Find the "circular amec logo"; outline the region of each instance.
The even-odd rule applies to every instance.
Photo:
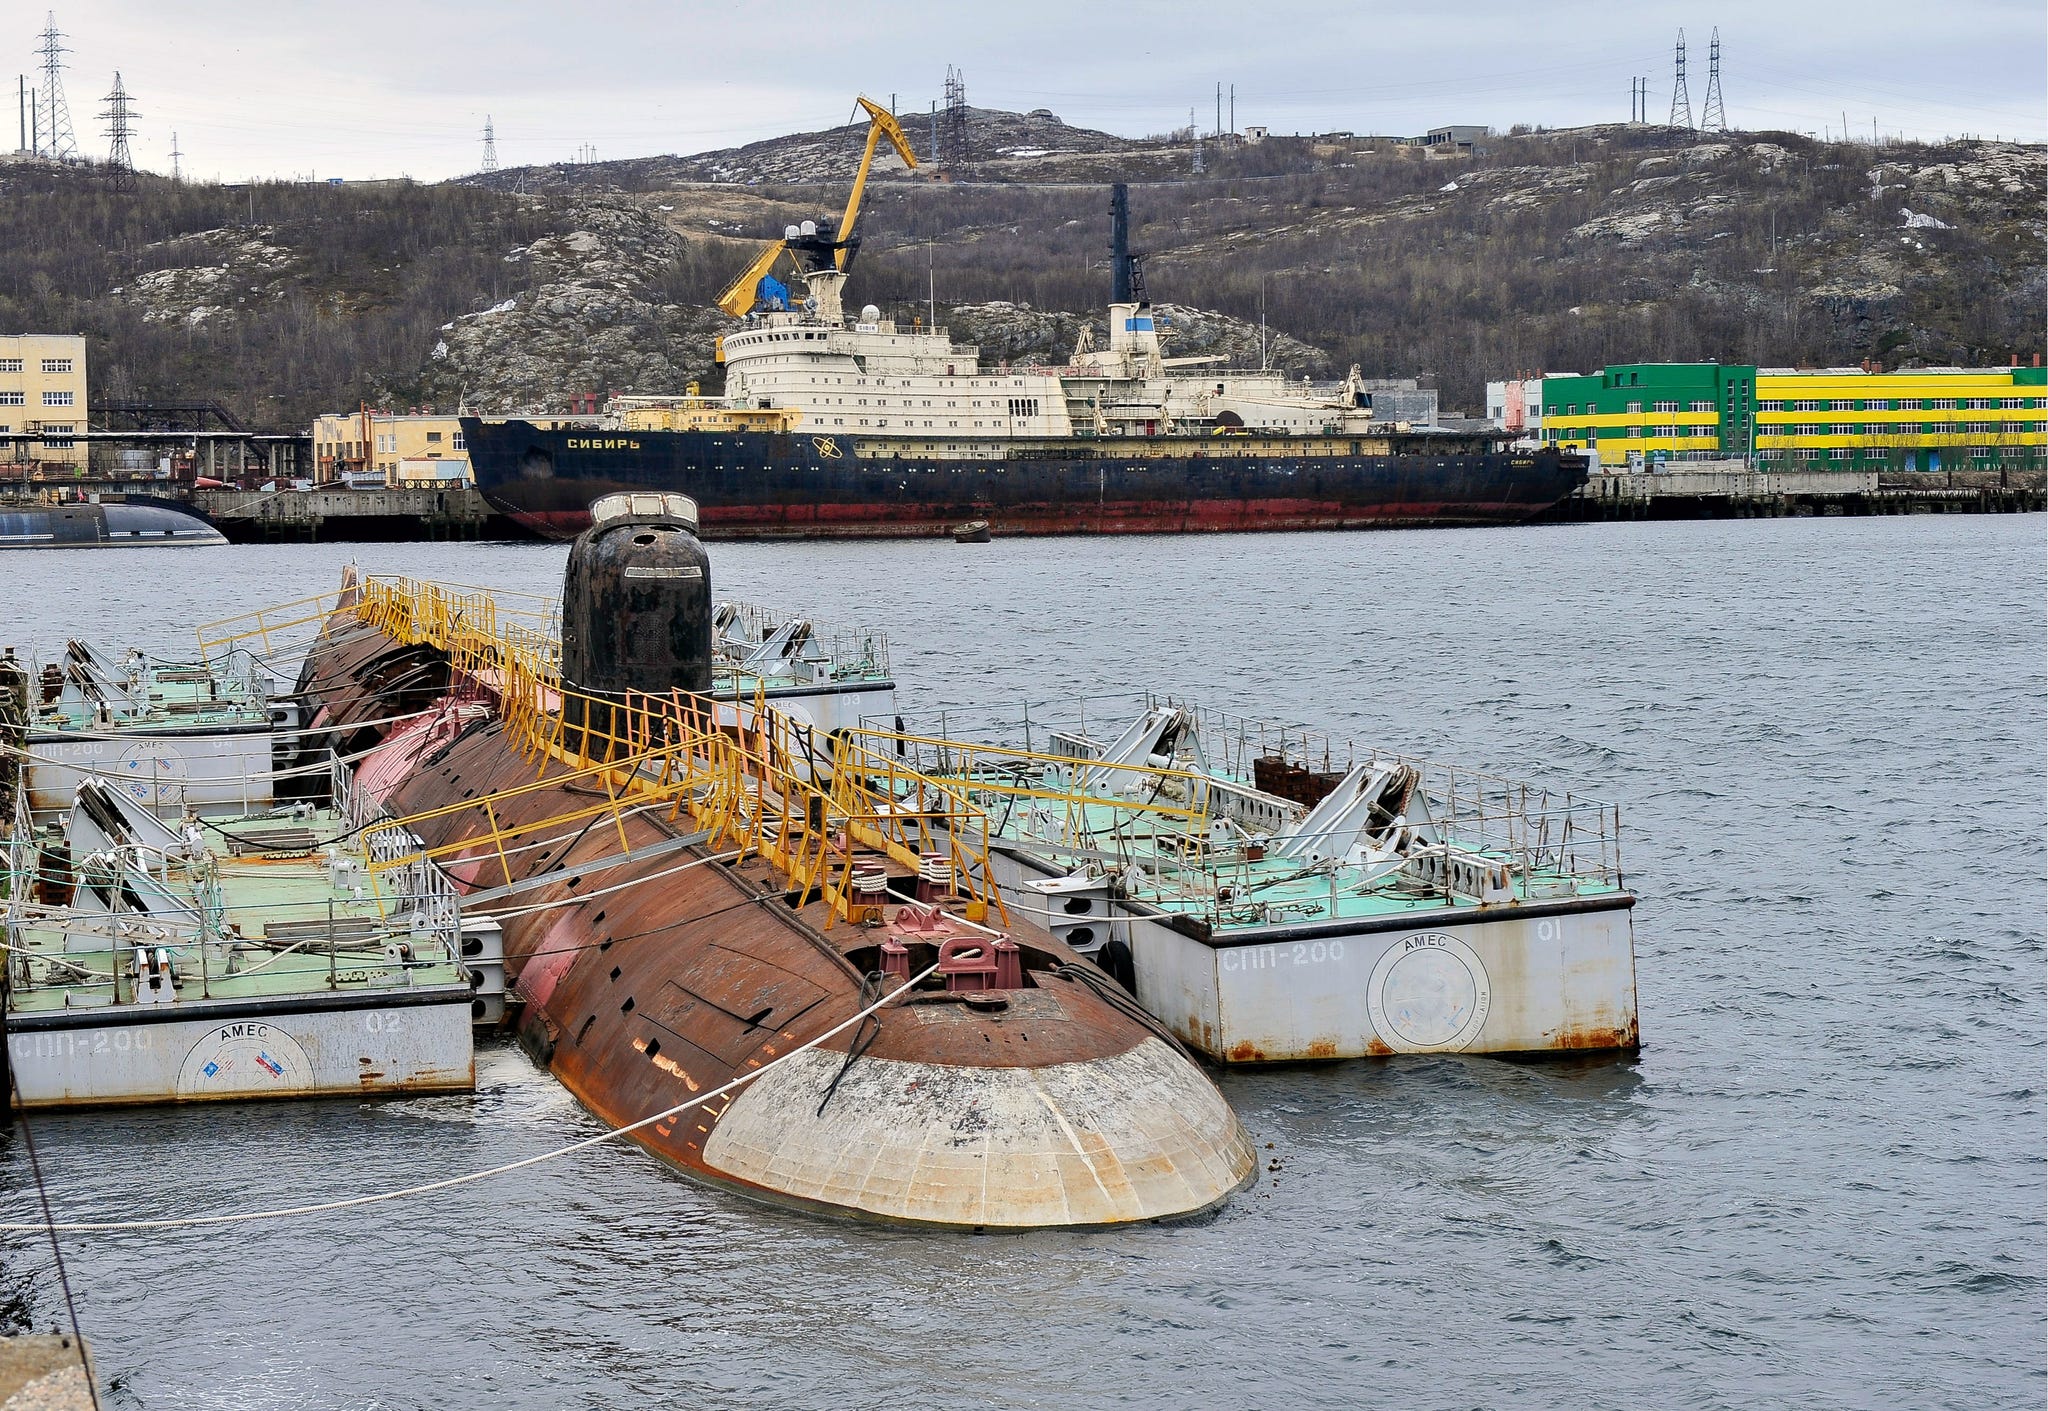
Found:
[[[122,778],[121,786],[140,802],[153,807],[176,802],[188,777],[187,763],[183,756],[170,746],[159,742],[143,741],[128,746],[119,757],[116,771]]]
[[[314,1066],[299,1043],[282,1028],[260,1021],[235,1021],[216,1025],[192,1047],[180,1068],[177,1089],[181,1095],[197,1095],[301,1090],[311,1087]]]
[[[1368,1011],[1375,1031],[1392,1050],[1409,1053],[1462,1051],[1478,1037],[1490,1008],[1490,989],[1487,973],[1477,954],[1462,940],[1440,933],[1420,933],[1398,939],[1379,959],[1368,986]]]

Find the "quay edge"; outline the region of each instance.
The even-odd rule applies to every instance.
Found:
[[[1686,471],[1597,475],[1539,517],[1548,522],[1650,519],[1660,520],[2041,512],[2048,507],[2048,470],[2005,469],[1988,471],[1882,472]]]

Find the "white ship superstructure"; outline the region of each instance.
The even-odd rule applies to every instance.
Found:
[[[902,327],[870,304],[850,321],[842,313],[843,272],[827,269],[806,274],[809,296],[799,308],[752,313],[746,327],[723,338],[728,407],[793,409],[800,431],[907,437],[934,442],[932,453],[987,457],[996,443],[1093,437],[1110,439],[1219,432],[1296,436],[1380,434],[1409,428],[1375,420],[1357,368],[1345,382],[1317,385],[1268,370],[1195,370],[1219,358],[1166,358],[1151,305],[1136,301],[1110,304],[1108,349],[1090,349],[1086,336],[1065,366],[984,369],[975,346],[956,344],[945,328]]]

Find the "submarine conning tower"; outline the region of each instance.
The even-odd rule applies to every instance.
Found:
[[[713,657],[710,564],[698,535],[697,505],[689,497],[675,493],[631,492],[603,496],[591,505],[592,525],[573,542],[565,571],[561,617],[561,675],[565,686],[564,719],[570,726],[588,725],[595,734],[614,734],[609,717],[602,719],[580,696],[623,702],[628,692],[665,695],[672,691],[703,695],[711,690]]]

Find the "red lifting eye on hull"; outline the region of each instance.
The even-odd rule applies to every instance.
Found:
[[[987,939],[975,937],[953,937],[942,942],[939,948],[938,971],[949,991],[978,991],[992,988],[997,969],[993,944]]]
[[[942,942],[939,948],[938,971],[949,992],[970,992],[999,989],[1023,988],[1021,953],[1016,945],[1005,937],[993,940],[971,937],[953,937]]]

